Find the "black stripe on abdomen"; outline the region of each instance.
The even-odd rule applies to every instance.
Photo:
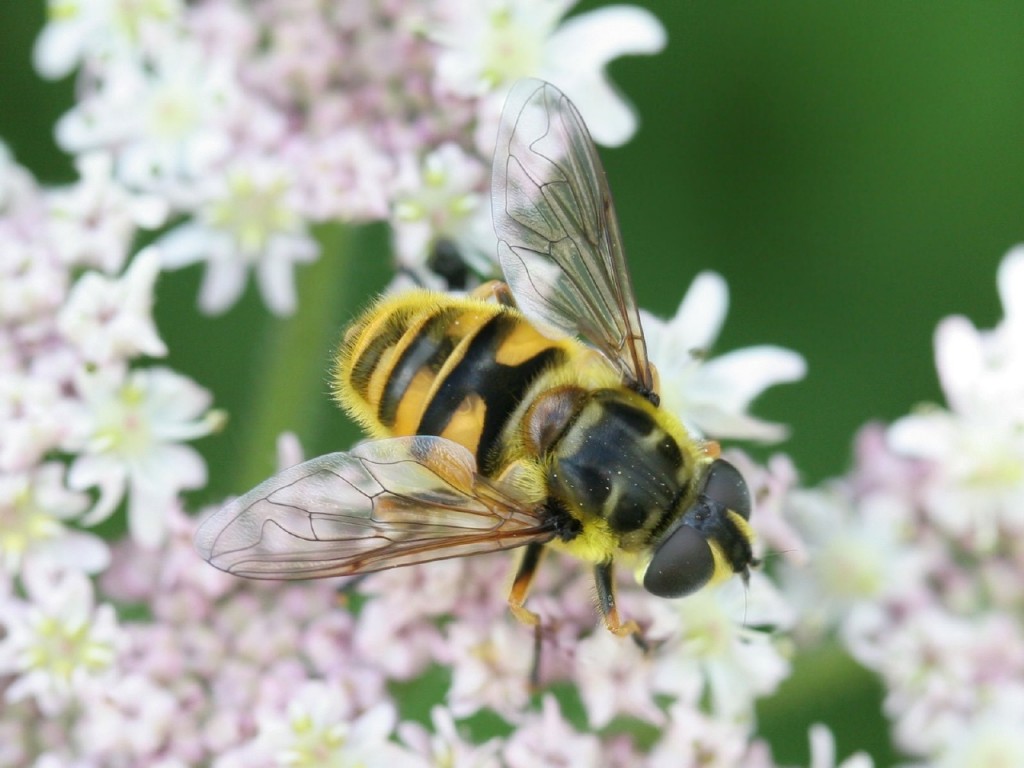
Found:
[[[495,449],[502,431],[512,413],[522,400],[529,386],[539,373],[559,359],[561,352],[557,347],[543,347],[535,356],[515,365],[507,365],[496,362],[497,352],[504,338],[512,331],[519,320],[507,314],[497,314],[478,331],[457,366],[450,372],[423,414],[417,430],[418,434],[442,434],[462,402],[472,394],[479,395],[485,406],[484,422],[477,449],[477,462],[483,474],[490,475],[496,468],[497,453]]]
[[[407,390],[417,373],[426,367],[436,374],[453,351],[455,342],[447,332],[453,319],[460,313],[457,309],[439,311],[425,321],[421,327],[415,331],[415,337],[408,343],[391,369],[378,406],[378,416],[382,424],[388,427],[394,426],[398,409]]]
[[[354,390],[365,400],[369,400],[369,387],[372,376],[384,353],[390,348],[399,343],[407,328],[407,315],[397,313],[387,319],[380,330],[375,329],[375,335],[366,345],[357,359],[352,362],[349,380]],[[359,334],[366,334],[369,330],[365,327],[359,330]]]

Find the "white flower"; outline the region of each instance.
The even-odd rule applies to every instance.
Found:
[[[97,486],[101,492],[96,505],[83,519],[84,524],[95,524],[110,516],[125,494],[129,493],[128,512],[129,532],[142,545],[154,547],[165,537],[166,518],[176,496],[181,490],[202,487],[207,477],[202,457],[193,449],[178,443],[208,435],[224,421],[221,412],[209,411],[210,394],[189,379],[168,369],[158,367],[132,371],[124,378],[111,369],[81,376],[79,385],[88,413],[89,423],[78,443],[69,447],[82,453],[72,463],[68,481],[71,488],[82,489]]]
[[[512,718],[525,707],[528,701],[527,683],[533,659],[529,631],[520,625],[513,626],[507,621],[497,621],[488,627],[476,627],[466,622],[457,622],[450,625],[447,646],[451,654],[452,683],[448,693],[448,704],[454,717],[466,717],[487,706]]]
[[[595,632],[578,642],[576,650],[574,679],[578,681],[579,694],[585,706],[590,726],[594,729],[604,728],[618,714],[631,715],[655,724],[664,723],[664,714],[654,701],[655,689],[653,684],[652,656],[644,652],[633,640],[621,638],[599,627]]]
[[[30,756],[35,753],[30,751],[33,746],[33,723],[39,719],[35,708],[26,705],[16,706],[6,705],[3,720],[0,724],[0,766],[7,768],[14,768],[30,764]]]
[[[64,383],[58,375],[52,375],[42,367],[30,374],[15,370],[0,371],[0,432],[3,436],[0,446],[0,471],[27,471],[36,465],[47,452],[57,447],[75,427],[80,420],[81,406],[63,391]]]
[[[1009,252],[1000,264],[997,274],[997,286],[1004,312],[1004,328],[1018,340],[1024,337],[1024,245],[1018,245]],[[1022,353],[1021,347],[1016,347],[1017,355]]]
[[[986,720],[1008,724],[1015,721],[1014,730],[1018,730],[1024,706],[1024,640],[1018,620],[1009,614],[997,612],[963,618],[938,607],[916,610],[895,628],[889,615],[884,653],[879,654],[877,668],[888,688],[885,711],[893,722],[895,741],[900,748],[911,754],[935,755],[964,746],[964,738],[975,725]]]
[[[298,208],[311,220],[341,219],[351,221],[368,221],[386,217],[391,200],[397,165],[391,155],[374,144],[357,123],[353,128],[333,128],[326,136],[308,135],[286,147],[285,162],[298,170],[296,177]]]
[[[239,86],[231,74],[232,63],[204,55],[193,43],[176,40],[156,49],[153,63],[123,61],[106,69],[97,90],[85,94],[56,124],[57,141],[65,150],[76,153],[92,149],[116,150],[117,177],[130,188],[153,190],[187,207],[194,195],[192,185],[212,171],[215,160],[224,156],[231,146],[227,121],[238,103]]]
[[[709,717],[689,704],[677,702],[669,708],[668,725],[660,731],[660,739],[654,747],[646,764],[647,768],[704,768],[708,766],[720,767],[745,765],[743,758],[747,749],[748,731],[747,725]]]
[[[76,695],[105,675],[111,668],[123,641],[112,605],[104,604],[94,608],[92,586],[85,576],[75,570],[57,574],[48,570],[32,568],[22,574],[29,602],[9,598],[0,611],[0,621],[7,633],[0,642],[0,673],[17,676],[6,692],[6,699],[11,702],[32,696],[45,713],[53,714],[59,711]]]
[[[357,651],[378,660],[378,666],[389,678],[405,680],[420,674],[429,663],[442,640],[433,618],[453,611],[466,573],[463,563],[453,559],[417,567],[389,569],[371,575],[360,586],[360,593],[374,598],[363,607],[355,628],[354,645]]]
[[[503,753],[504,763],[509,768],[533,768],[537,766],[597,766],[601,764],[601,744],[595,734],[578,732],[565,719],[554,696],[548,693],[543,699],[540,713],[530,713],[509,738]]]
[[[340,687],[314,680],[303,685],[292,697],[286,716],[266,714],[260,717],[258,742],[264,754],[274,755],[275,765],[291,768],[394,768],[412,764],[412,757],[388,740],[396,722],[396,715],[390,703],[381,703],[355,717]]]
[[[460,733],[450,711],[440,706],[436,706],[431,709],[431,720],[432,730],[428,730],[418,723],[406,722],[399,725],[399,733],[403,742],[413,750],[420,759],[415,765],[419,768],[498,768],[499,764],[497,754],[501,743],[496,739],[492,739],[485,743],[478,745],[467,741],[464,735]]]
[[[103,758],[110,763],[121,761],[138,764],[147,758],[152,759],[157,751],[178,734],[181,704],[167,688],[144,675],[133,673],[108,685],[90,690],[84,698],[81,719],[76,723],[75,734],[79,744],[88,745],[86,750],[89,755]]]
[[[888,436],[894,451],[908,456],[930,460],[933,471],[924,487],[925,507],[932,521],[947,534],[961,539],[963,544],[980,552],[991,551],[999,542],[1001,529],[1005,528],[1017,535],[1024,533],[1024,431],[1007,422],[960,418],[948,411],[936,410],[904,417],[892,425]]]
[[[422,168],[408,170],[398,187],[392,211],[392,222],[398,259],[401,265],[416,272],[423,271],[433,248],[440,242],[450,243],[465,262],[482,274],[493,268],[496,245],[489,206],[482,203],[480,192],[485,173],[482,165],[455,144],[447,143],[425,157]]]
[[[139,253],[123,276],[117,279],[107,278],[95,272],[86,272],[74,285],[57,319],[59,329],[68,340],[79,348],[85,360],[95,363],[115,362],[142,354],[157,357],[166,355],[167,350],[157,331],[152,317],[153,293],[160,266],[159,257],[152,247]]]
[[[966,317],[954,316],[944,319],[937,328],[934,341],[937,372],[949,410],[961,416],[980,420],[1000,420],[1019,425],[1024,423],[1024,244],[1010,251],[1000,264],[997,275],[997,284],[1005,318],[993,330],[978,330]]]
[[[873,768],[874,763],[871,757],[863,752],[858,752],[844,760],[837,765],[835,761],[835,740],[830,728],[818,722],[809,728],[809,737],[811,752],[810,768]]]
[[[998,284],[1007,319],[993,331],[979,331],[964,317],[950,317],[941,322],[935,333],[935,352],[938,374],[949,409],[929,408],[896,421],[888,432],[890,444],[896,452],[931,463],[931,473],[923,490],[926,511],[937,526],[970,547],[985,553],[997,545],[1002,531],[1024,534],[1024,320],[1024,249],[1017,248],[1008,255],[999,269]]]
[[[469,97],[493,94],[484,104],[485,114],[497,117],[506,91],[521,77],[537,77],[550,81],[566,93],[576,104],[596,142],[610,146],[621,145],[633,135],[637,122],[632,110],[607,80],[603,70],[610,60],[625,54],[647,54],[659,52],[665,45],[665,30],[657,19],[645,9],[621,5],[582,13],[558,24],[576,0],[486,0],[476,3],[454,3],[428,33],[443,46],[437,65],[437,77],[443,87],[456,94]]]
[[[705,682],[712,710],[717,716],[727,720],[748,721],[752,718],[754,699],[772,692],[789,673],[789,664],[773,641],[772,633],[754,627],[790,628],[794,620],[793,612],[767,578],[760,571],[751,573],[749,586],[735,578],[682,599],[653,601],[650,606],[656,620],[651,635],[667,637],[664,650],[660,652],[653,678],[659,689],[688,701],[693,696],[692,679],[698,673]]]
[[[289,314],[294,311],[296,300],[293,272],[294,264],[312,262],[317,257],[317,243],[308,233],[294,203],[291,176],[283,165],[272,162],[250,161],[237,163],[227,174],[212,181],[205,204],[200,208],[197,219],[183,224],[161,239],[163,262],[166,267],[175,268],[198,261],[206,261],[206,269],[198,302],[203,312],[218,313],[225,311],[237,301],[243,291],[250,267],[255,268],[258,284],[265,303],[275,314]]]
[[[298,464],[304,460],[304,452],[300,441],[297,435],[289,431],[279,433],[275,446],[276,447],[277,465],[278,471],[282,471]]]
[[[802,534],[786,516],[785,507],[791,493],[798,485],[798,472],[791,459],[787,454],[777,453],[770,456],[764,466],[755,462],[740,449],[731,448],[722,455],[738,469],[747,484],[752,499],[756,499],[755,510],[751,520],[758,551],[776,553],[786,561],[795,565],[804,565],[808,560],[807,547]]]
[[[30,215],[21,220],[0,219],[0,280],[0,322],[27,323],[37,319],[48,321],[53,311],[64,300],[68,282],[67,270],[53,251],[52,244],[41,232],[45,232],[47,221],[44,215]]]
[[[936,768],[1013,768],[1024,765],[1024,702],[1018,696],[1011,706],[1002,704],[984,712],[963,727],[952,729],[948,735],[949,742],[938,759],[931,763]]]
[[[748,415],[746,411],[753,399],[771,385],[800,380],[806,373],[806,364],[799,354],[779,347],[765,345],[736,350],[712,359],[705,357],[720,332],[728,306],[728,290],[724,280],[716,273],[704,272],[697,276],[684,297],[674,317],[665,322],[641,310],[649,355],[658,370],[663,405],[681,418],[687,427],[701,436],[778,441],[786,436],[784,425],[767,423]]]
[[[109,561],[109,550],[103,540],[90,534],[68,529],[63,522],[75,518],[88,508],[88,498],[84,494],[70,491],[63,485],[64,465],[51,461],[31,471],[11,474],[0,473],[0,568],[13,575],[39,561],[94,573],[104,569]]]
[[[7,213],[12,209],[17,207],[26,200],[34,199],[38,193],[35,181],[30,173],[16,162],[7,144],[0,139],[0,213]]]
[[[907,594],[923,589],[925,564],[920,553],[905,547],[911,528],[911,510],[898,499],[882,494],[867,497],[855,505],[844,496],[841,487],[819,490],[794,490],[787,497],[785,515],[801,532],[811,557],[805,567],[783,563],[781,575],[787,596],[799,609],[801,628],[813,638],[841,623],[847,631],[858,623],[850,612],[897,594]]]
[[[55,79],[69,74],[84,58],[113,58],[137,54],[149,46],[159,45],[178,21],[182,5],[180,0],[147,0],[143,2],[125,2],[121,0],[49,0],[49,19],[35,44],[34,61],[37,70],[45,77]]]
[[[52,191],[48,197],[49,215],[48,220],[50,237],[61,258],[69,265],[94,266],[109,274],[119,273],[126,258],[137,228],[154,229],[162,225],[168,215],[168,206],[165,200],[150,196],[130,194],[114,177],[113,157],[107,152],[92,152],[79,157],[75,163],[82,178],[74,184]]]

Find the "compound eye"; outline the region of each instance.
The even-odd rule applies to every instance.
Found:
[[[672,598],[684,596],[698,590],[710,580],[714,572],[715,562],[710,546],[704,536],[692,526],[682,524],[670,534],[656,550],[644,575],[643,584],[647,591],[659,597]]]
[[[722,459],[717,459],[711,465],[705,478],[702,495],[711,500],[739,514],[746,520],[750,519],[752,504],[749,490],[745,481],[740,473],[734,466]]]

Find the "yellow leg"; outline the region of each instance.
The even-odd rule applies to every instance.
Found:
[[[491,280],[482,284],[473,290],[469,295],[473,298],[481,299],[487,301],[492,301],[501,305],[513,307],[517,305],[507,284],[501,281],[495,280]]]
[[[648,644],[644,638],[640,627],[634,620],[622,621],[615,601],[613,561],[609,561],[595,566],[595,578],[598,600],[598,606],[608,630],[620,637],[631,636],[642,649],[647,650]]]
[[[525,602],[543,552],[543,544],[533,543],[527,546],[518,567],[508,599],[510,610],[517,619],[525,625],[533,627],[534,633],[534,648],[530,676],[530,688],[533,693],[539,690],[541,653],[542,645],[542,629],[539,615],[525,607]]]
[[[508,599],[510,610],[519,621],[528,626],[539,627],[540,619],[538,615],[524,606],[543,551],[543,544],[532,543],[527,546],[525,550],[516,573]]]

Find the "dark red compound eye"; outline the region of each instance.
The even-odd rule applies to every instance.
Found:
[[[679,525],[656,550],[644,575],[643,586],[649,592],[660,597],[671,598],[684,596],[698,590],[711,579],[715,568],[714,556],[707,540],[701,532],[689,525]]]
[[[746,520],[750,519],[752,504],[749,490],[743,477],[733,465],[719,458],[712,463],[704,479],[704,485],[701,495],[707,499],[737,513]]]

